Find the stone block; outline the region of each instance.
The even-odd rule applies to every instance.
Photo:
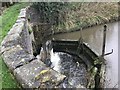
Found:
[[[26,52],[24,50],[20,45],[16,45],[18,46],[13,47],[6,51],[2,54],[4,61],[9,68],[10,70],[14,70],[18,65],[22,63],[22,65],[26,64],[34,58],[34,56],[30,54],[29,54]]]
[[[25,20],[24,22],[15,23],[8,33],[8,35],[14,34],[19,33],[17,34],[21,34],[21,33],[23,30]]]
[[[27,20],[24,18],[18,18],[16,21],[16,23],[25,22]]]
[[[18,17],[19,18],[25,18],[26,16],[26,9],[21,9],[20,13]]]
[[[15,75],[17,80],[19,81],[23,88],[54,88],[62,82],[65,77],[65,76],[53,70],[48,67],[46,67],[46,65],[41,61],[35,60],[31,62],[30,63],[23,66],[14,70],[14,75]],[[54,86],[51,86],[52,85]]]
[[[4,48],[15,46],[19,44],[20,44],[21,40],[21,38],[19,34],[17,32],[16,34],[8,35],[5,37],[1,44],[1,49]]]

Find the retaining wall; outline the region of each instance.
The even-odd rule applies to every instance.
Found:
[[[12,72],[17,80],[23,88],[40,88],[38,87],[44,88],[49,87],[53,88],[58,86],[63,80],[65,77],[65,76],[53,70],[46,66],[43,62],[39,60],[35,57],[33,56],[32,45],[32,41],[29,34],[27,16],[26,12],[28,8],[23,8],[25,9],[21,9],[20,13],[16,22],[10,30],[7,35],[4,39],[1,44],[1,49],[0,47],[2,57],[5,63]],[[49,85],[47,84],[46,86],[46,82],[50,82],[49,83]]]

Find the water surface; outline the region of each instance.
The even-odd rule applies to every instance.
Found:
[[[106,64],[106,78],[105,87],[110,88],[114,87],[118,87],[117,82],[118,84],[118,23],[120,22],[114,22],[116,23],[111,23],[107,24],[108,28],[107,27],[106,43],[106,48],[105,53],[111,52],[112,48],[113,49],[113,53],[111,55],[105,56],[107,66]],[[82,37],[84,41],[84,42],[88,43],[89,46],[97,55],[101,55],[102,48],[103,36],[104,25],[101,25],[97,26],[89,28],[82,30]],[[55,40],[67,39],[74,40],[78,40],[81,36],[81,32],[79,31],[75,31],[77,32],[67,33],[61,34],[52,36],[52,38],[57,39]]]

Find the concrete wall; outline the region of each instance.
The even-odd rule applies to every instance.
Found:
[[[52,87],[52,88],[57,86],[65,77],[65,76],[51,69],[44,64],[44,63],[33,56],[32,45],[32,41],[30,37],[28,27],[29,27],[27,19],[27,15],[26,12],[28,8],[23,8],[25,9],[21,9],[20,13],[16,22],[10,30],[7,35],[2,42],[1,45],[0,49],[2,57],[5,63],[12,72],[17,80],[23,88],[37,88],[42,87],[46,88],[47,87]],[[45,83],[46,82],[50,82],[49,85]]]

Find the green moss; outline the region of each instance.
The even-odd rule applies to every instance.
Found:
[[[100,56],[100,57],[95,58],[94,61],[94,65],[101,64],[101,65],[105,63],[104,61],[105,61],[103,57]]]
[[[33,31],[32,30],[32,29],[29,28],[28,30],[30,35]]]
[[[95,67],[91,67],[91,70],[89,71],[90,75],[89,78],[89,82],[87,86],[89,88],[94,88],[95,86],[95,80],[94,79],[97,72],[97,68]]]

